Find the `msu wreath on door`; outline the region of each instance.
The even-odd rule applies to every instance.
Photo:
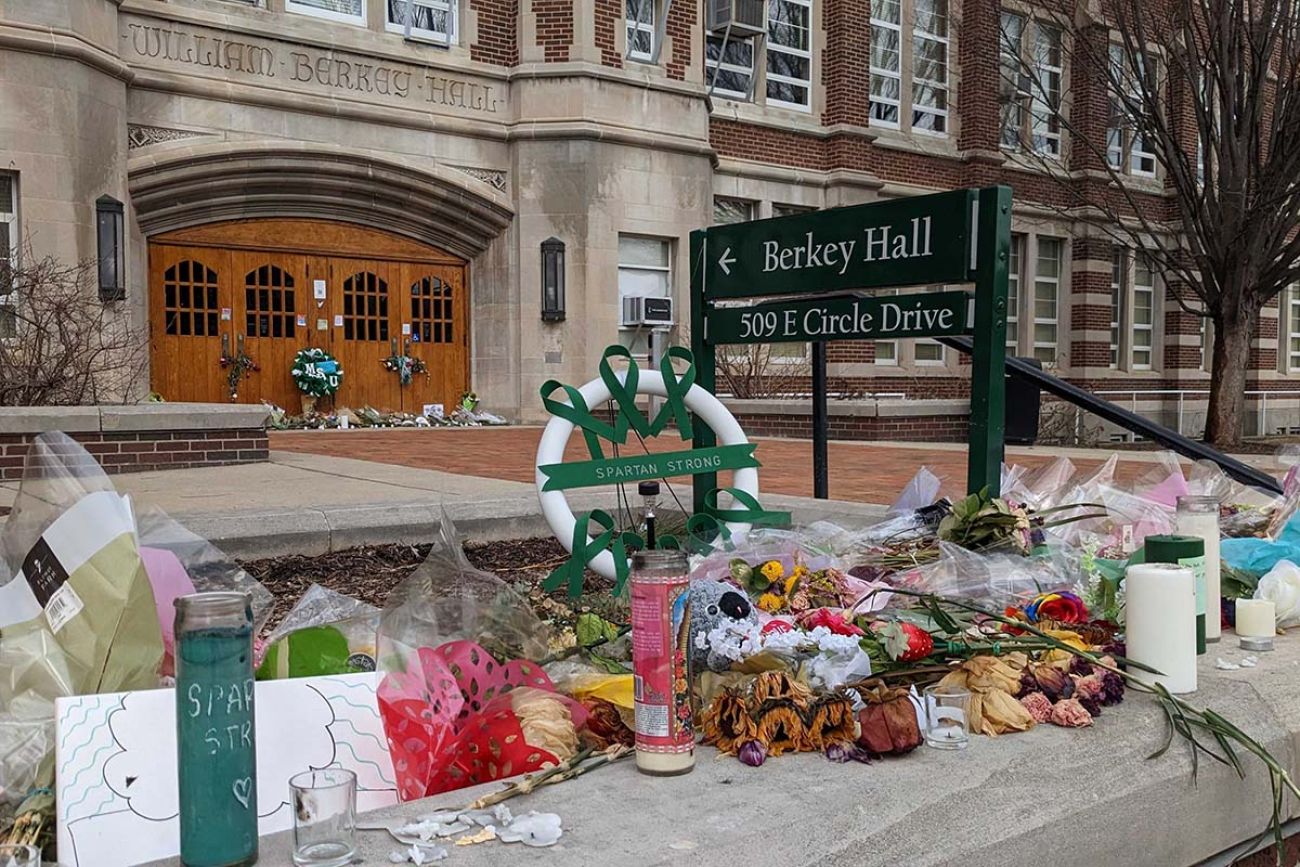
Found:
[[[229,402],[228,370],[220,366],[223,353],[232,359],[241,349],[260,368],[238,384],[238,403],[272,402],[296,414],[301,400],[290,371],[295,353],[308,346],[321,347],[337,359],[345,372],[333,405],[420,413],[426,404],[443,404],[448,413],[468,387],[468,271],[464,260],[410,239],[357,226],[310,220],[247,220],[174,231],[149,239],[149,269],[152,389],[168,401]],[[394,353],[423,360],[429,375],[416,374],[406,387],[381,361]]]

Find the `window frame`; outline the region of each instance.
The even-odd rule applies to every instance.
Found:
[[[757,74],[755,59],[757,48],[755,38],[743,39],[731,39],[726,44],[726,50],[722,46],[722,38],[711,34],[706,34],[705,47],[705,72],[707,77],[706,84],[713,86],[712,93],[729,99],[754,103],[754,89]],[[715,71],[720,67],[721,71],[748,76],[749,90],[745,93],[715,86]],[[748,45],[751,64],[747,67],[725,61],[725,51],[736,45]],[[719,43],[719,56],[717,60],[711,60],[708,55],[710,42]]]
[[[1292,284],[1286,291],[1287,310],[1286,327],[1285,331],[1287,342],[1285,354],[1285,373],[1300,372],[1300,322],[1295,317],[1300,311],[1300,284]]]
[[[768,0],[768,30],[764,43],[764,104],[806,113],[812,113],[814,78],[814,0]],[[807,49],[790,47],[778,42],[772,38],[773,19],[770,11],[772,5],[781,3],[804,8],[806,12]],[[773,74],[770,69],[770,62],[773,51],[805,59],[808,69],[808,79],[798,79],[782,74]],[[807,96],[806,104],[789,102],[785,100],[772,97],[768,89],[768,83],[773,81],[803,88]]]
[[[1020,306],[1023,301],[1023,278],[1025,259],[1024,253],[1027,246],[1027,235],[1022,233],[1012,233],[1008,256],[1008,298],[1006,324],[1006,352],[1012,356],[1019,356],[1021,343],[1019,330],[1021,318],[1020,313]]]
[[[1153,150],[1136,150],[1133,143],[1140,138],[1118,94],[1108,85],[1107,97],[1111,107],[1111,113],[1106,130],[1106,164],[1112,171],[1133,177],[1154,179],[1159,176],[1159,163]],[[1144,62],[1141,74],[1152,79],[1150,86],[1157,98],[1161,98],[1160,76],[1161,67],[1160,58],[1145,50],[1141,56]],[[1127,74],[1127,60],[1122,56],[1123,46],[1113,41],[1109,42],[1108,57],[1111,65],[1122,64],[1123,72]],[[1151,165],[1150,171],[1135,167],[1135,160],[1149,161]],[[1128,96],[1135,101],[1140,101],[1140,92],[1130,86]],[[1145,62],[1149,58],[1155,59],[1154,70],[1147,70]],[[1116,51],[1121,52],[1117,60]],[[1118,142],[1113,141],[1117,134]]]
[[[19,267],[21,246],[19,202],[20,194],[20,174],[16,171],[0,171],[0,176],[8,180],[9,192],[8,201],[0,204],[0,223],[8,227],[8,248],[5,252],[3,266],[12,271]],[[8,340],[17,339],[17,311],[20,301],[20,294],[10,283],[8,291],[0,293],[0,339]],[[9,322],[14,333],[5,333],[2,326],[5,321]]]
[[[1125,306],[1127,258],[1126,251],[1121,245],[1112,245],[1111,272],[1111,299],[1109,355],[1109,369],[1119,370],[1123,344],[1123,322]]]
[[[1035,238],[1032,306],[1030,310],[1031,342],[1033,356],[1039,360],[1045,368],[1058,366],[1061,336],[1061,322],[1062,284],[1067,262],[1067,245],[1064,237],[1037,234]],[[1048,278],[1042,275],[1040,265],[1043,260],[1043,242],[1055,243],[1057,249],[1056,262],[1056,275]],[[1053,288],[1053,314],[1050,318],[1038,316],[1038,295],[1040,284],[1051,284]],[[1038,329],[1040,325],[1053,327],[1053,340],[1049,342],[1038,340]],[[1040,356],[1039,349],[1050,349],[1051,359]]]
[[[868,125],[901,130],[904,113],[903,104],[903,82],[905,65],[903,60],[904,0],[881,0],[882,4],[895,6],[898,11],[898,20],[894,22],[876,17],[877,2],[872,0],[869,21],[871,31],[871,46],[876,46],[876,28],[893,31],[896,35],[897,44],[898,70],[892,71],[875,65],[874,53],[868,57],[869,82],[868,91]],[[891,99],[874,95],[873,81],[876,77],[893,80],[897,83],[897,98]],[[891,106],[896,110],[897,117],[893,122],[876,116],[875,106],[877,102],[884,106]]]
[[[1010,153],[1031,153],[1058,162],[1063,159],[1064,139],[1058,115],[1062,112],[1066,70],[1065,33],[1060,28],[1040,20],[1028,12],[1003,9],[999,21],[999,86],[1009,86],[1010,90],[1006,105],[1015,108],[1015,142],[1007,141],[1008,126],[1003,104],[999,106],[999,148]],[[1044,31],[1055,32],[1059,64],[1039,63],[1039,41]],[[1010,17],[1020,22],[1014,53],[1009,42],[1006,21]],[[1055,99],[1049,102],[1041,91],[1047,76],[1055,76]],[[1035,117],[1035,106],[1045,106],[1047,131],[1038,133]],[[1021,69],[1031,68],[1037,82],[1031,81],[1029,90],[1020,90]],[[1007,78],[1008,58],[1014,58],[1014,81]],[[1054,144],[1055,148],[1042,148],[1038,143],[1040,139]],[[1050,128],[1053,118],[1057,128],[1052,132]]]
[[[759,218],[759,201],[738,196],[722,195],[714,195],[712,203],[712,220],[710,225],[731,225],[755,220]],[[718,221],[718,207],[720,202],[727,202],[742,206],[748,211],[747,219],[723,221]]]
[[[357,0],[360,4],[360,14],[355,16],[313,6],[306,0],[285,0],[285,12],[304,15],[311,17],[359,26],[366,27],[368,23],[367,12],[367,0]]]
[[[1132,334],[1129,353],[1129,369],[1133,371],[1149,371],[1155,368],[1157,304],[1157,289],[1159,278],[1153,262],[1142,251],[1138,251],[1132,256],[1131,275],[1131,288],[1128,294],[1128,299],[1133,313],[1130,327]],[[1139,294],[1149,296],[1149,323],[1137,323],[1138,298]],[[1150,284],[1138,284],[1138,268],[1146,270],[1150,276]],[[1140,346],[1137,339],[1139,333],[1145,333],[1148,341]],[[1145,362],[1137,362],[1138,352],[1145,352],[1147,357]]]
[[[626,58],[641,63],[655,63],[658,10],[656,0],[623,0],[624,11],[626,46]],[[648,32],[650,46],[648,51],[642,52],[634,50],[633,32]],[[649,6],[649,22],[643,22],[632,17],[630,6],[635,3],[639,7]]]
[[[950,5],[949,0],[931,0],[943,4],[944,35],[918,29],[919,17],[916,7],[917,0],[912,0],[912,17],[910,21],[912,62],[910,66],[911,94],[909,101],[911,113],[909,128],[912,133],[938,138],[947,138],[950,134],[950,70],[951,66]],[[921,40],[931,41],[942,46],[944,57],[943,63],[944,80],[940,82],[930,79],[922,79],[917,76],[916,47]],[[927,106],[917,109],[916,95],[918,84],[942,92],[944,109]],[[942,120],[942,131],[917,126],[917,113],[926,114]]]
[[[407,3],[430,8],[439,8],[446,7],[447,19],[449,25],[447,34],[441,34],[412,25],[409,39],[420,43],[448,47],[458,44],[459,32],[459,15],[458,0],[402,0]],[[390,0],[382,0],[384,7],[385,31],[406,36],[405,22],[397,23],[390,19]]]

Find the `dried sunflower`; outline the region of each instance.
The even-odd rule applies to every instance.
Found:
[[[716,746],[724,754],[734,754],[743,743],[757,738],[757,727],[746,706],[745,701],[736,690],[726,689],[719,694],[705,711],[701,720],[701,728],[704,738],[704,743]]]
[[[780,701],[764,707],[757,713],[757,740],[765,745],[770,756],[778,756],[787,751],[800,751],[805,748],[806,730],[804,723],[793,704],[788,701]]]
[[[753,683],[753,692],[754,702],[759,705],[776,700],[789,700],[800,709],[806,708],[812,697],[812,692],[808,687],[792,678],[788,673],[781,671],[765,671],[756,676]]]

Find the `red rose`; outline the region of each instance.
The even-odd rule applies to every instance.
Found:
[[[860,637],[865,635],[864,631],[846,619],[842,611],[829,608],[819,608],[800,613],[797,617],[797,623],[802,629],[811,630],[819,626],[825,627],[835,634],[840,635]]]

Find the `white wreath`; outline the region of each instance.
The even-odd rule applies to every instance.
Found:
[[[563,490],[542,491],[548,478],[540,471],[540,466],[563,463],[566,446],[575,428],[574,423],[556,416],[551,418],[542,435],[536,457],[536,485],[543,514],[552,531],[565,549],[572,553],[573,535],[577,520]],[[684,398],[685,407],[714,431],[720,445],[743,445],[749,442],[743,430],[733,415],[714,395],[697,385],[692,385]],[[593,411],[610,401],[612,395],[601,378],[596,378],[578,389],[589,409]],[[639,372],[636,394],[668,397],[662,374],[656,371],[643,370]],[[758,472],[755,466],[734,470],[733,486],[757,499],[759,495]],[[615,565],[612,553],[606,550],[599,553],[587,567],[609,580],[615,580]],[[748,523],[731,522],[726,525],[733,537],[743,537],[751,527]],[[620,381],[625,381],[625,374],[621,372],[617,374]],[[585,543],[590,545],[593,539],[589,535]]]

